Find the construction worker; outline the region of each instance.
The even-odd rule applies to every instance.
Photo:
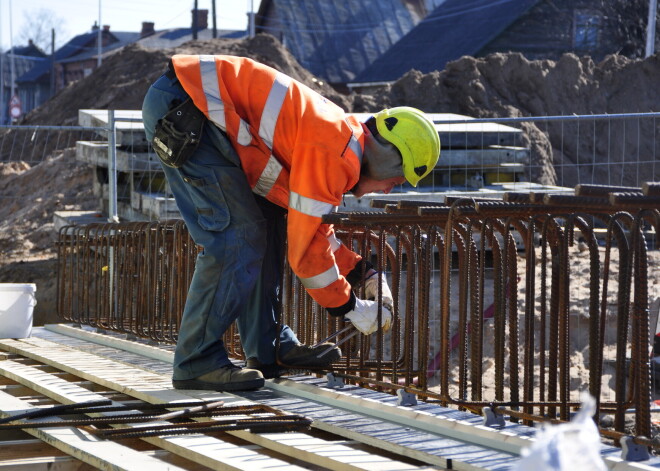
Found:
[[[247,390],[262,387],[265,378],[280,376],[280,365],[298,367],[326,367],[341,357],[339,347],[318,358],[328,345],[311,347],[301,344],[290,327],[276,323],[286,240],[289,264],[310,295],[333,316],[342,316],[366,335],[390,327],[391,311],[382,308],[382,326],[378,326],[378,303],[374,301],[381,283],[382,304],[392,306],[392,297],[386,279],[336,238],[332,225],[322,224],[322,216],[335,210],[347,191],[358,197],[370,192],[388,192],[407,181],[414,186],[435,167],[441,149],[436,129],[421,111],[406,106],[384,110],[362,123],[309,88],[274,69],[244,57],[174,55],[165,73],[147,91],[142,109],[145,132],[159,158],[181,214],[194,241],[203,249],[198,256],[181,321],[174,360],[173,385],[176,389]],[[236,320],[247,365],[241,369],[230,361],[221,337]],[[365,299],[357,299],[351,288],[360,284],[364,275]]]

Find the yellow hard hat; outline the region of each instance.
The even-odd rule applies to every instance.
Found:
[[[383,110],[375,115],[378,133],[397,148],[402,156],[404,177],[415,188],[419,181],[431,172],[439,159],[440,151],[440,141],[438,133],[432,121],[421,111],[412,107],[401,106]]]

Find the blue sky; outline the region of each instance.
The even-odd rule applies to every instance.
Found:
[[[22,45],[19,40],[21,28],[25,28],[26,16],[42,9],[53,11],[53,16],[62,20],[62,25],[57,43],[62,43],[74,36],[90,31],[93,24],[99,20],[99,4],[101,8],[101,23],[116,31],[140,31],[143,20],[155,22],[156,30],[190,26],[192,9],[194,5],[193,0],[0,0],[0,34],[2,50],[8,49],[10,42],[10,29],[13,34],[14,45]],[[247,25],[247,13],[252,6],[257,11],[261,0],[216,0],[217,19],[218,29],[245,29]],[[198,9],[209,9],[209,26],[211,26],[212,0],[198,0]]]

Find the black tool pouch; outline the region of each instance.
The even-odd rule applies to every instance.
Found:
[[[199,145],[206,117],[194,104],[191,98],[171,109],[166,115],[157,122],[152,143],[154,151],[165,165],[175,168],[181,167],[192,155]]]

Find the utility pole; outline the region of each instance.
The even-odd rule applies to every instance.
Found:
[[[98,21],[98,28],[97,45],[98,49],[97,54],[97,67],[100,67],[102,62],[102,39],[101,6],[101,0],[99,0],[98,13],[99,18]]]
[[[217,38],[217,28],[216,7],[216,1],[212,0],[212,26],[213,24],[212,36],[213,38]]]
[[[197,40],[198,36],[197,37],[198,23],[198,1],[196,0],[194,2],[193,16],[192,21],[192,38],[193,40]]]
[[[657,0],[649,0],[649,8],[647,30],[646,46],[646,50],[645,57],[648,57],[654,54],[655,40],[656,22],[657,4]]]
[[[254,1],[250,0],[250,13],[248,14],[249,18],[249,24],[248,29],[249,33],[249,37],[252,38],[255,36],[255,22],[254,5]]]
[[[15,92],[15,61],[13,47],[13,37],[12,14],[12,4],[11,0],[9,2],[9,9],[10,41],[10,63],[11,79],[10,90],[11,88],[10,96],[10,100],[14,98]]]
[[[50,97],[54,96],[56,89],[55,65],[55,30],[53,27],[51,30],[51,58],[50,89]]]
[[[5,76],[4,71],[4,61],[5,53],[0,46],[0,125],[4,125],[6,113],[5,114],[4,85],[5,85],[4,80]],[[2,29],[1,27],[2,11],[2,6],[0,3],[0,33]]]

